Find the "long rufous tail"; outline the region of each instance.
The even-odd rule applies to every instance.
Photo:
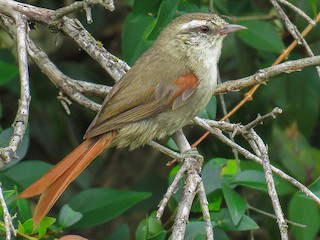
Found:
[[[20,198],[29,198],[41,194],[40,198],[35,210],[33,219],[34,227],[38,225],[43,218],[50,210],[55,203],[70,183],[93,161],[102,151],[108,147],[115,136],[114,131],[98,137],[87,139],[56,165],[47,173],[17,196]]]

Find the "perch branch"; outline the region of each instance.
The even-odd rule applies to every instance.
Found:
[[[310,67],[316,66],[320,65],[320,56],[315,56],[313,57],[308,57],[296,60],[288,61],[283,63],[259,70],[254,74],[250,76],[237,80],[231,80],[218,85],[214,93],[215,94],[228,93],[226,92],[238,91],[244,88],[258,84],[263,84],[269,79],[276,76],[280,75],[284,73],[289,73],[293,72],[300,71],[305,68]]]
[[[199,174],[200,174],[203,163],[203,158],[190,157],[186,157],[182,162],[182,166],[178,171],[173,181],[168,188],[166,192],[158,206],[158,209],[156,217],[159,219],[161,218],[170,198],[177,191],[179,182],[181,181],[183,176],[186,175],[186,179],[182,190],[181,200],[179,203],[177,212],[172,232],[172,239],[184,239],[185,230],[187,225],[190,211],[195,195],[198,193],[201,205],[205,227],[206,231],[207,239],[213,240],[213,231],[208,207],[208,203],[204,189],[202,180]],[[192,149],[188,141],[181,130],[176,132],[173,136],[173,138],[177,144],[182,153]],[[152,142],[152,146],[158,143]],[[162,152],[172,151],[168,149],[168,150]],[[181,157],[173,155],[177,158]],[[162,145],[161,148],[165,148]]]

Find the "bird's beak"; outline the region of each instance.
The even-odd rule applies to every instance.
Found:
[[[248,28],[240,25],[234,24],[227,24],[225,27],[218,31],[219,34],[221,35],[225,35],[229,33],[235,32],[246,29]]]

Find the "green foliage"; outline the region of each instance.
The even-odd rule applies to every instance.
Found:
[[[300,224],[305,225],[304,227],[298,226],[292,226],[292,230],[297,240],[310,239],[315,239],[316,236],[320,229],[320,225],[319,224],[320,220],[319,207],[311,200],[304,197],[297,193],[291,200],[289,204],[289,210],[288,214],[291,220]]]
[[[146,239],[151,240],[164,240],[167,234],[165,230],[164,230],[160,221],[156,219],[156,214],[154,211],[150,216],[141,221],[138,226],[136,231],[135,238],[137,240],[142,240]]]
[[[29,199],[15,199],[18,193],[32,183],[51,168],[56,162],[78,144],[93,115],[79,106],[70,106],[72,114],[68,118],[56,99],[58,91],[32,63],[29,68],[32,98],[29,129],[18,150],[14,164],[23,159],[27,160],[0,170],[0,180],[4,189],[4,196],[10,212],[18,215],[14,220],[19,238],[36,240],[42,237],[53,239],[65,234],[65,239],[78,239],[87,234],[89,239],[133,239],[146,239],[161,240],[170,238],[170,231],[183,185],[182,181],[161,222],[156,219],[154,211],[166,190],[161,183],[171,182],[179,169],[179,164],[166,171],[162,155],[158,159],[146,148],[130,153],[117,149],[113,156],[113,149],[105,155],[108,160],[102,161],[103,157],[92,164],[69,189],[51,212],[53,217],[47,217],[33,230],[32,210],[35,206]],[[283,115],[255,129],[269,146],[270,159],[273,164],[300,181],[320,197],[320,141],[319,137],[320,121],[320,82],[315,69],[305,69],[297,73],[289,73],[272,79],[255,94],[253,100],[232,116],[231,121],[245,123],[252,121],[258,113],[265,114],[276,106],[283,109]],[[279,233],[274,220],[254,211],[247,212],[248,204],[268,213],[273,213],[272,206],[268,197],[264,174],[261,165],[242,159],[237,163],[230,149],[215,139],[209,138],[199,145],[199,150],[205,157],[206,161],[201,173],[206,191],[215,238],[221,240],[233,239],[238,239],[240,235],[248,237],[251,229],[254,234],[267,233],[269,239],[279,239]],[[79,14],[80,19],[94,37],[102,43],[106,48],[132,65],[142,53],[152,45],[160,32],[171,19],[188,12],[208,12],[208,1],[192,0],[126,0],[127,6],[123,8],[117,6],[116,16],[98,8],[93,8],[93,25],[86,25],[83,12]],[[235,17],[233,23],[245,25],[248,29],[226,37],[219,67],[221,81],[239,78],[253,74],[259,69],[270,66],[292,40],[281,20],[269,17],[275,13],[271,6],[257,1],[221,1],[214,1],[216,13]],[[31,31],[32,37],[49,55],[63,72],[76,79],[109,84],[106,74],[88,57],[76,47],[72,49],[70,42],[63,38],[37,28]],[[295,240],[319,238],[320,218],[319,206],[285,180],[275,175],[275,183],[285,217],[294,222],[306,225],[302,227],[289,224],[289,231]],[[19,75],[14,50],[0,29],[0,84],[1,90],[0,115],[1,121],[0,146],[7,146],[12,132],[10,126],[15,117],[19,96]],[[205,230],[199,201],[196,197],[187,227],[185,239],[205,239]],[[199,116],[210,119],[219,119],[223,117],[218,96],[213,98]],[[317,15],[319,0],[300,1],[292,0],[291,2],[313,17]],[[320,33],[319,26],[305,38],[316,55],[320,52]],[[230,93],[224,97],[228,111],[242,99],[247,89],[239,93]],[[288,8],[284,9],[299,30],[303,30],[307,23]],[[60,1],[36,1],[31,3],[54,9],[62,7]],[[300,46],[288,56],[288,61],[305,57],[305,52]],[[191,141],[204,132],[194,128],[186,133]],[[177,151],[175,143],[170,139],[167,145]],[[163,182],[144,181],[155,176]],[[4,233],[3,221],[0,220],[0,234]],[[152,200],[149,192],[158,193]],[[242,140],[236,138],[243,146],[248,147]],[[79,236],[67,235],[75,231]],[[251,20],[240,18],[249,16]]]
[[[21,143],[22,144],[19,144],[17,151],[17,157],[12,161],[1,169],[1,171],[2,171],[14,165],[24,158],[27,152],[29,145],[29,131],[28,129],[26,133]],[[11,137],[13,133],[13,129],[11,126],[10,128],[4,129],[0,134],[0,147],[3,147],[8,146],[9,143],[11,139]]]
[[[145,199],[150,196],[150,194],[141,192],[124,191],[109,189],[89,189],[84,191],[83,191],[71,199],[69,203],[70,207],[76,211],[80,212],[83,216],[80,221],[75,224],[74,227],[81,228],[94,226],[110,220],[118,216],[130,208],[137,203]]]
[[[18,68],[12,56],[10,51],[4,49],[0,49],[0,70],[1,74],[0,79],[0,86],[5,84],[15,79],[19,75]]]
[[[280,53],[285,47],[279,34],[275,29],[272,23],[256,20],[258,21],[239,21],[238,23],[249,28],[245,31],[239,31],[238,35],[245,43],[255,49],[273,53]]]

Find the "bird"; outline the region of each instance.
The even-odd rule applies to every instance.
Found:
[[[40,195],[33,217],[34,226],[38,225],[47,214],[70,183],[104,150],[111,147],[116,147],[120,148],[127,147],[131,150],[144,145],[153,140],[169,136],[189,123],[208,103],[217,85],[217,65],[221,52],[223,40],[227,34],[245,29],[242,25],[229,24],[217,14],[209,13],[187,13],[174,19],[162,30],[152,46],[137,60],[129,71],[116,83],[104,100],[100,109],[85,133],[83,142],[43,176],[30,186],[19,194],[17,198],[29,198]]]

